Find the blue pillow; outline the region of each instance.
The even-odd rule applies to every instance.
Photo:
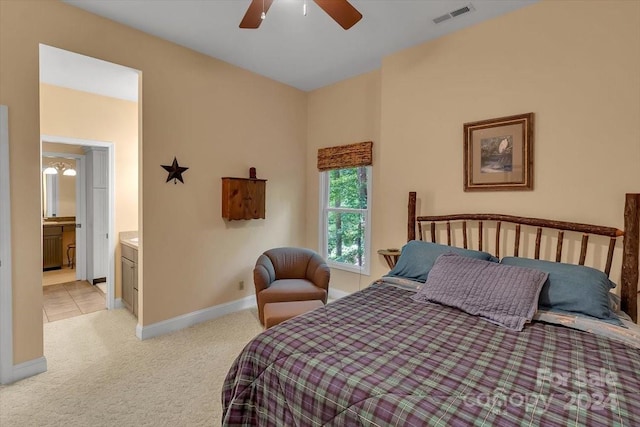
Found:
[[[498,259],[486,252],[471,250],[416,240],[413,240],[404,245],[400,256],[395,266],[386,276],[401,277],[425,283],[428,274],[436,260],[441,255],[447,253],[452,253],[466,257],[488,261],[498,262]]]
[[[549,276],[543,287],[539,297],[539,308],[543,309],[582,314],[611,322],[619,325],[619,319],[610,308],[609,290],[616,286],[604,273],[596,269],[584,266],[523,258],[506,257],[501,260],[501,264],[537,269],[549,273]]]

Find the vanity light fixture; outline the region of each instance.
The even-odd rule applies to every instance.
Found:
[[[53,175],[58,174],[61,170],[63,175],[68,176],[76,176],[76,171],[70,164],[63,162],[54,162],[50,163],[48,167],[44,169],[43,173],[49,175]]]

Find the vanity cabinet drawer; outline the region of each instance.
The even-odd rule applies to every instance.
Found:
[[[138,251],[126,245],[121,245],[121,256],[128,259],[133,262],[137,263],[138,253]]]
[[[44,226],[43,229],[43,235],[46,236],[62,236],[63,230],[63,226]]]

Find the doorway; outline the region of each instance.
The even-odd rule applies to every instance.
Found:
[[[69,249],[67,241],[63,245],[62,260],[75,269],[76,281],[87,280],[92,287],[104,286],[105,306],[109,309],[122,307],[118,251],[118,234],[132,231],[138,233],[138,204],[139,106],[138,102],[140,71],[46,45],[40,45],[40,112],[41,148],[45,155],[59,156],[77,161],[78,194],[84,197],[84,202],[77,204],[78,210],[70,224],[75,226],[75,248]],[[100,260],[106,260],[105,265],[98,265]],[[56,266],[66,266],[58,260]],[[75,149],[76,156],[68,156]],[[96,215],[101,212],[108,212],[103,215]]]
[[[108,178],[113,176],[113,144],[99,141],[79,140],[66,137],[43,135],[41,139],[43,175],[42,201],[43,215],[43,322],[59,320],[108,308],[115,307],[113,245],[113,180]],[[103,183],[99,188],[95,188],[97,183]]]

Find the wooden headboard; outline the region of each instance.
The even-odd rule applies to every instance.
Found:
[[[473,222],[478,229],[477,250],[483,250],[484,237],[483,227],[485,222],[490,222],[495,230],[495,241],[494,256],[501,258],[500,250],[502,223],[515,224],[515,234],[512,255],[518,257],[520,249],[521,226],[536,227],[534,257],[540,259],[542,229],[557,231],[555,262],[561,261],[565,231],[583,233],[580,245],[580,255],[578,263],[584,266],[587,255],[588,242],[591,235],[609,237],[609,242],[604,272],[610,276],[616,244],[619,238],[623,236],[623,246],[621,280],[621,309],[628,314],[638,324],[637,307],[639,270],[640,222],[640,193],[626,194],[624,214],[624,231],[613,227],[601,226],[579,223],[497,214],[459,214],[428,216],[416,216],[416,193],[410,191],[408,209],[408,241],[416,239],[416,227],[418,231],[418,240],[424,240],[424,233],[429,234],[432,242],[437,242],[436,223],[446,223],[447,245],[452,245],[451,222],[462,223],[463,248],[468,248],[469,236],[467,221]]]

